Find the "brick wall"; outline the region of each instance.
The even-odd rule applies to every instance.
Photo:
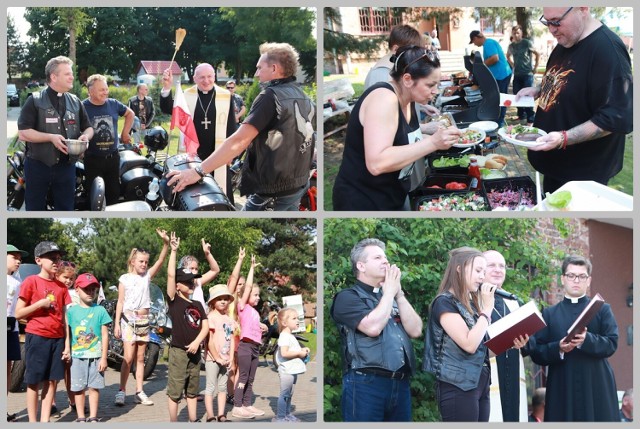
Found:
[[[566,249],[566,254],[576,254],[591,258],[589,243],[589,228],[585,219],[569,219],[569,227],[573,231],[564,239],[555,227],[553,223],[553,219],[547,218],[539,219],[539,228],[553,246],[559,248]],[[544,293],[545,301],[551,305],[554,305],[563,299],[564,293],[561,283],[559,281],[559,276],[556,276],[549,290]],[[557,263],[557,272],[560,274],[561,259]],[[590,290],[586,293],[590,296]]]

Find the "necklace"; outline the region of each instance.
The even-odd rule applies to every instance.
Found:
[[[198,93],[198,101],[200,106],[204,113],[204,120],[200,123],[204,125],[205,130],[208,130],[208,125],[212,123],[212,122],[208,120],[207,116],[211,103],[213,100],[213,95],[211,98],[208,104],[206,109],[204,108],[199,95]]]

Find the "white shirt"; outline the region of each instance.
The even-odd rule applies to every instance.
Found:
[[[12,275],[7,275],[7,317],[15,317],[15,311],[17,303],[18,298],[20,293],[20,286],[22,282],[18,270]],[[13,332],[18,332],[19,328],[17,319],[13,328]]]
[[[131,311],[139,309],[146,309],[150,308],[150,294],[149,290],[150,278],[149,274],[140,275],[133,273],[122,274],[118,281],[124,286],[125,294],[124,298],[123,311]]]
[[[278,364],[278,371],[287,374],[298,374],[306,372],[306,366],[301,358],[297,358],[287,359],[282,356],[280,352],[280,347],[287,346],[289,347],[289,351],[301,351],[302,349],[294,335],[290,333],[281,332],[278,339],[278,348],[276,357]]]

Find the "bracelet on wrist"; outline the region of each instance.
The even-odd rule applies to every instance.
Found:
[[[479,315],[479,317],[484,317],[489,325],[491,324],[491,320],[489,316],[486,313],[482,312]]]

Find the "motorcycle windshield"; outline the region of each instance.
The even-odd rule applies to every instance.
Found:
[[[151,307],[157,310],[164,311],[165,302],[164,295],[161,289],[156,285],[154,283],[150,283],[149,287],[150,295]]]

